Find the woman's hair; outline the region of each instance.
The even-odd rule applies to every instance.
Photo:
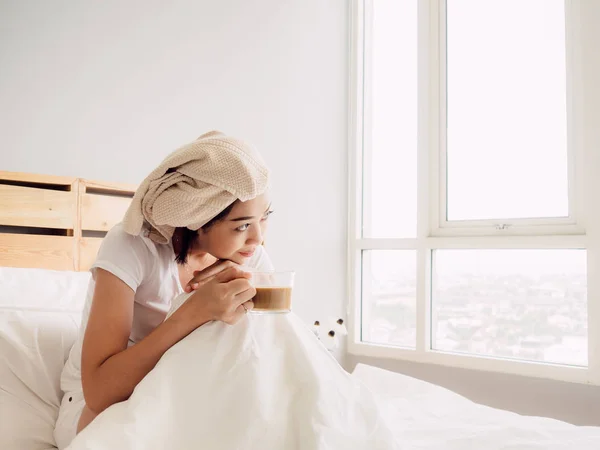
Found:
[[[182,265],[187,263],[189,253],[198,239],[198,232],[187,228],[188,227],[176,227],[174,234],[174,239],[177,244],[175,247],[176,258],[175,259],[178,264]],[[216,223],[223,220],[231,211],[235,203],[235,201],[216,216],[200,228],[204,231],[206,231]]]

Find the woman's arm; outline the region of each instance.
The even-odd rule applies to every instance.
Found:
[[[198,327],[211,320],[220,320],[234,324],[244,313],[244,309],[241,305],[252,298],[255,292],[248,282],[249,275],[236,268],[228,268],[200,286],[192,296],[171,316],[137,344],[127,348],[133,317],[134,292],[121,279],[106,271],[97,268],[95,291],[82,347],[82,381],[84,397],[88,408],[97,415],[111,405],[129,398],[135,387],[153,368],[167,350]]]
[[[160,325],[144,339],[134,346],[127,348],[128,341],[131,331],[133,316],[134,292],[122,281],[114,275],[101,269],[97,269],[94,297],[85,333],[82,351],[82,382],[84,395],[87,407],[98,414],[112,404],[125,400],[130,396],[136,386],[156,364],[164,352],[201,324],[195,324],[183,317],[174,317]]]

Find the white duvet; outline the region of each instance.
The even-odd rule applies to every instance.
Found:
[[[75,438],[69,450],[88,449],[252,450],[333,449],[337,450],[418,449],[579,449],[600,449],[600,428],[581,428],[548,419],[529,418],[477,405],[453,393],[410,378],[368,367],[359,367],[353,376],[346,373],[310,331],[294,314],[282,315],[250,315],[234,327],[215,322],[201,327],[168,351],[155,368],[138,386],[128,401],[110,407]]]

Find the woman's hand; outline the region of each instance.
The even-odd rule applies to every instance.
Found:
[[[216,271],[215,266],[211,266],[198,274],[194,283],[198,285],[195,291],[179,309],[174,313],[192,320],[197,327],[209,321],[216,320],[231,324],[237,323],[254,306],[251,300],[255,295],[256,291],[249,281],[251,274],[243,271],[233,263],[223,270]]]
[[[192,279],[188,282],[184,289],[186,293],[192,292],[193,290],[197,289],[200,284],[209,280],[214,277],[221,272],[229,268],[234,267],[239,267],[239,265],[231,261],[227,260],[218,260],[218,261],[201,271],[194,271]]]

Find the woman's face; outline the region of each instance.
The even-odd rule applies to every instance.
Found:
[[[252,256],[257,246],[262,244],[267,225],[268,218],[271,213],[269,195],[265,193],[251,200],[244,202],[237,201],[228,215],[205,230],[199,229],[197,245],[193,248],[193,253],[207,253],[219,259],[227,259],[242,264]]]

